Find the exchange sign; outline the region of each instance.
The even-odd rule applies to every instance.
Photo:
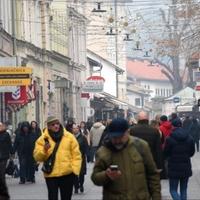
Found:
[[[0,86],[16,86],[29,85],[31,84],[31,80],[32,68],[24,67],[0,67]]]

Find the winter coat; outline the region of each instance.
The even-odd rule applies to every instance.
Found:
[[[114,151],[111,142],[106,143],[105,146],[101,146],[97,152],[96,156],[96,160],[92,174],[91,178],[95,185],[103,186],[103,200],[149,200],[151,195],[152,200],[161,200],[161,196],[160,189],[161,191],[159,175],[156,170],[156,167],[154,162],[148,145],[145,141],[129,136],[128,142],[124,149],[118,151]],[[122,174],[118,179],[112,180],[107,176],[105,172],[111,164],[117,165]],[[142,150],[142,154],[139,152],[134,143],[135,140],[138,140]]]
[[[38,126],[37,122],[33,121],[36,123],[36,126],[34,130],[31,126],[31,133],[32,133],[35,140],[36,141],[41,135],[41,130]]]
[[[161,121],[160,127],[159,127],[161,132],[163,133],[165,138],[169,136],[170,135],[172,131],[172,127],[171,122],[167,121],[163,121],[162,123]]]
[[[98,122],[95,122],[90,131],[90,136],[91,146],[96,147],[98,146],[102,135],[105,128],[105,127],[102,123]]]
[[[4,131],[0,133],[0,161],[3,161],[8,159],[11,151],[11,147],[12,148],[10,135],[5,131]]]
[[[80,151],[82,156],[82,160],[80,174],[86,174],[86,156],[88,145],[88,143],[86,137],[80,133],[76,138],[79,144]]]
[[[169,178],[184,178],[189,177],[192,175],[191,162],[190,157],[192,157],[193,156],[195,151],[194,142],[190,135],[183,128],[179,127],[174,129],[170,137],[167,138],[166,143],[164,150],[164,154],[168,159],[168,174]]]
[[[25,122],[27,121],[23,122],[22,123],[20,129],[17,134],[14,142],[13,149],[13,153],[15,153],[17,151],[19,157],[27,157],[32,156],[35,142],[35,138],[34,137],[31,133],[30,125],[29,122]],[[23,130],[24,127],[28,127],[29,130],[26,134]]]
[[[195,142],[198,142],[200,137],[200,127],[197,121],[194,122],[193,120],[193,123],[189,132]]]
[[[158,169],[160,169],[162,168],[162,164],[161,147],[161,143],[160,134],[158,130],[154,128],[149,125],[148,124],[148,120],[142,120],[140,121],[139,121],[137,125],[136,125],[130,129],[130,135],[137,137],[144,140],[148,143],[150,148],[155,162]]]
[[[73,173],[76,175],[79,175],[81,166],[81,154],[79,149],[79,145],[75,137],[69,132],[64,129],[64,132],[56,154],[54,166],[52,172],[49,174],[44,174],[45,177],[58,177],[66,175]],[[34,151],[33,155],[36,161],[41,162],[43,162],[47,160],[47,159],[52,153],[56,143],[54,141],[51,137],[48,132],[48,129],[45,129],[41,136],[40,136],[36,142]],[[49,138],[48,139],[50,145],[50,149],[46,153],[44,152],[45,138]]]

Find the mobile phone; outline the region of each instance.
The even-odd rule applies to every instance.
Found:
[[[44,138],[45,144],[48,144],[49,142],[48,138]]]
[[[109,168],[113,171],[117,171],[118,169],[118,165],[110,165],[110,167]]]

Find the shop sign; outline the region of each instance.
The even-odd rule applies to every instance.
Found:
[[[94,93],[103,92],[105,79],[103,77],[99,76],[92,76],[88,78],[87,79],[84,84],[82,90],[84,91],[82,92],[87,92]]]
[[[19,105],[24,105],[28,103],[27,91],[26,86],[19,86],[21,87],[17,87],[17,88],[14,92],[10,93],[12,92],[8,93],[5,93],[5,101],[6,105],[10,104],[11,105],[15,104],[16,106],[16,104]]]
[[[174,103],[179,103],[180,102],[180,98],[178,97],[174,97],[173,100]]]
[[[32,68],[24,67],[0,67],[0,86],[16,86],[29,85],[31,84],[31,80]]]
[[[195,88],[196,91],[200,91],[200,85],[197,85]]]
[[[81,98],[84,98],[89,99],[90,97],[89,93],[81,93]]]

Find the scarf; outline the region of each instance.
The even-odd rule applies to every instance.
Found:
[[[61,140],[62,137],[64,133],[63,127],[61,126],[60,125],[60,130],[58,132],[54,132],[50,130],[48,130],[50,136],[56,143]]]

